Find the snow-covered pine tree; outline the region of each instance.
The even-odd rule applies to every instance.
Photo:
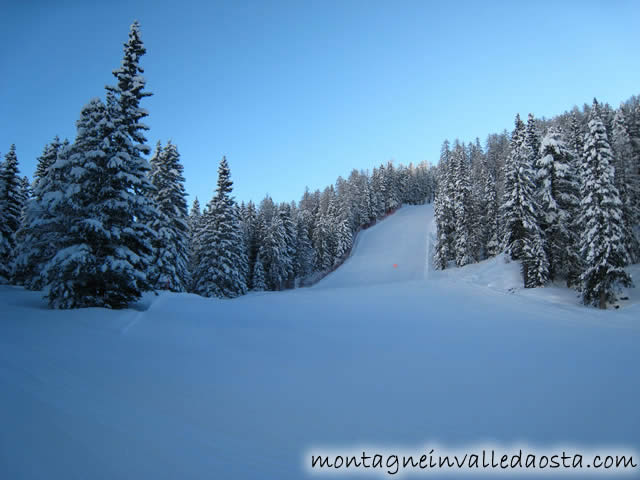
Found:
[[[248,271],[253,273],[260,242],[259,235],[259,228],[258,213],[255,204],[250,200],[246,206],[246,207],[242,221],[244,232],[244,237],[247,259]],[[252,289],[253,274],[250,274],[248,280],[249,280],[248,285],[249,289]]]
[[[51,143],[48,144],[44,147],[42,155],[37,160],[38,162],[34,176],[33,187],[36,188],[39,181],[46,176],[48,169],[57,159],[57,155],[59,150],[62,145],[58,136],[55,136]]]
[[[631,179],[631,187],[630,196],[635,218],[640,219],[640,101],[636,98],[634,102],[629,105],[626,116],[627,130],[630,139],[633,155],[630,171]]]
[[[484,197],[485,180],[488,174],[487,162],[478,137],[475,142],[469,144],[467,148],[468,162],[467,161],[470,193],[469,226],[471,234],[470,239],[471,251],[476,262],[487,258],[486,235],[486,226],[484,223],[486,216],[487,204]]]
[[[400,190],[400,186],[398,182],[398,173],[392,162],[389,161],[383,171],[383,181],[385,186],[384,190],[385,198],[385,208],[387,212],[393,211],[401,206],[401,197],[402,193]]]
[[[638,173],[640,173],[640,102],[637,97],[634,101],[628,103],[625,110],[625,116],[627,129],[631,142],[634,157],[637,162],[636,166],[638,167]]]
[[[625,248],[621,204],[618,191],[615,186],[613,162],[612,154],[605,128],[599,116],[597,100],[594,104],[590,114],[589,129],[584,139],[582,195],[580,206],[580,227],[583,234],[581,244],[581,255],[584,260],[584,270],[581,276],[583,303],[605,309],[607,304],[615,301],[617,291],[620,286],[629,286],[633,283],[623,267],[628,263],[628,253]]]
[[[482,219],[484,246],[485,251],[487,256],[492,257],[500,253],[499,227],[498,221],[499,213],[499,208],[497,198],[496,183],[492,173],[487,169],[484,184],[483,193],[483,204],[485,208]]]
[[[434,201],[436,189],[436,167],[424,162],[421,168],[421,176],[422,180],[421,185],[421,203],[425,202],[430,203]]]
[[[11,279],[13,275],[13,262],[16,246],[16,233],[20,225],[20,221],[22,209],[21,192],[21,180],[18,174],[18,162],[15,145],[11,145],[9,152],[5,156],[4,160],[0,165],[0,283],[8,283]]]
[[[104,182],[111,125],[103,101],[93,98],[82,110],[77,125],[77,135],[73,146],[59,149],[56,161],[47,168],[46,175],[39,180],[35,189],[34,220],[32,230],[34,241],[31,247],[32,254],[23,261],[25,266],[40,264],[36,269],[40,274],[33,277],[29,284],[36,289],[45,286],[50,305],[57,308],[74,308],[90,306],[110,306],[112,299],[116,307],[121,307],[118,294],[113,294],[115,298],[105,294],[107,287],[102,285],[102,273],[99,269],[100,262],[106,257],[106,250],[111,234],[106,229],[101,206],[96,201]]]
[[[153,187],[148,178],[149,164],[141,155],[149,152],[143,132],[149,128],[140,121],[148,114],[140,105],[141,99],[151,94],[143,91],[146,83],[138,60],[146,51],[140,38],[138,22],[134,22],[130,29],[128,42],[124,44],[124,55],[121,67],[113,72],[118,84],[108,87],[106,111],[98,121],[92,120],[89,128],[79,127],[73,154],[70,158],[73,174],[71,181],[74,186],[67,196],[67,205],[74,211],[73,225],[63,247],[45,268],[49,283],[47,298],[54,308],[73,308],[85,306],[102,306],[110,308],[122,308],[139,298],[142,292],[151,288],[147,276],[152,258],[152,243],[158,235],[150,228],[151,220],[159,215],[151,198]],[[96,102],[84,115],[98,115],[101,109]]]
[[[374,196],[371,186],[371,181],[369,177],[365,176],[363,183],[363,188],[362,207],[366,214],[364,218],[368,220],[362,225],[372,225],[376,220],[376,210],[375,206],[373,202],[374,200],[373,196]]]
[[[106,86],[106,91],[111,92],[116,103],[110,112],[114,126],[113,138],[117,147],[133,156],[134,160],[139,158],[141,153],[147,155],[150,151],[143,133],[150,128],[140,121],[148,116],[148,112],[140,106],[140,102],[144,97],[151,96],[153,93],[143,91],[146,81],[142,75],[144,71],[140,64],[140,58],[147,52],[141,39],[139,22],[135,21],[130,28],[128,41],[124,45],[124,56],[120,68],[114,70],[113,74],[117,80],[117,84],[113,86]],[[145,162],[142,166],[145,171],[149,169]]]
[[[419,203],[417,199],[418,195],[418,187],[417,170],[411,161],[410,164],[405,168],[402,164],[398,170],[399,183],[401,186],[402,195],[401,199],[401,203],[413,204],[417,204]]]
[[[502,224],[504,228],[503,246],[506,251],[514,261],[522,258],[522,250],[526,230],[522,218],[525,215],[533,217],[536,213],[532,206],[524,201],[528,199],[534,191],[533,178],[533,172],[526,168],[526,162],[522,158],[522,153],[525,143],[525,127],[518,113],[515,120],[515,128],[511,136],[510,151],[505,163],[504,184],[504,195],[501,207]],[[521,192],[524,187],[525,193]]]
[[[200,204],[198,197],[196,197],[193,202],[192,207],[189,213],[189,224],[191,229],[196,226],[202,214]]]
[[[615,113],[611,106],[607,103],[597,105],[599,109],[599,114],[602,122],[605,127],[607,138],[611,140],[613,136],[613,122]]]
[[[469,168],[464,146],[456,140],[451,156],[453,180],[453,205],[455,218],[454,241],[454,253],[456,265],[460,267],[474,262],[473,251],[473,210],[471,193],[470,176]]]
[[[533,160],[535,166],[535,161],[537,161],[538,155],[540,151],[540,137],[538,131],[537,122],[533,114],[529,112],[525,134],[526,142],[532,155]]]
[[[312,234],[312,242],[316,253],[315,268],[318,271],[328,271],[334,264],[337,258],[338,230],[339,223],[338,200],[331,185],[321,194],[320,210],[316,216]],[[326,204],[326,207],[322,207]]]
[[[105,231],[93,198],[100,191],[107,155],[106,151],[110,126],[105,106],[100,99],[93,99],[82,110],[78,121],[76,141],[72,147],[60,147],[56,161],[46,169],[46,174],[37,181],[34,193],[35,201],[32,205],[31,241],[22,264],[29,270],[37,272],[26,281],[31,288],[40,288],[44,286],[51,306],[58,308],[75,308],[89,306],[107,306],[102,298],[103,291],[97,292],[93,287],[100,282],[100,273],[94,247],[99,249],[109,235]]]
[[[190,284],[190,277],[189,264],[190,260],[189,241],[189,226],[187,210],[186,193],[184,186],[183,168],[176,145],[170,142],[162,149],[159,141],[155,154],[151,160],[150,179],[155,188],[153,198],[160,214],[153,222],[153,229],[158,232],[158,236],[154,243],[154,258],[151,269],[150,280],[154,288],[181,292],[186,291]]]
[[[534,288],[542,286],[549,280],[548,272],[549,266],[546,253],[544,249],[544,241],[539,229],[534,229],[530,237],[527,238],[523,246],[522,270],[525,288]]]
[[[386,189],[384,181],[384,168],[381,164],[380,168],[374,168],[371,179],[370,188],[372,209],[375,219],[378,219],[384,216],[385,212],[385,203]]]
[[[189,235],[189,273],[190,283],[188,289],[190,291],[194,291],[194,282],[195,280],[193,274],[199,262],[199,260],[197,256],[200,250],[198,241],[200,237],[202,224],[202,216],[199,199],[196,197],[193,203],[188,217]]]
[[[259,249],[266,235],[268,227],[271,223],[273,218],[277,211],[277,207],[269,195],[266,195],[264,199],[260,203],[257,210],[256,231],[256,243]],[[265,273],[267,266],[263,257],[263,265],[265,268]]]
[[[24,227],[27,221],[27,209],[29,201],[32,195],[32,189],[28,177],[24,176],[20,181],[19,200],[21,205],[20,214],[20,223],[15,235],[16,247],[14,250],[12,265],[12,269],[13,273],[12,282],[17,285],[22,285],[24,282],[18,273],[17,264],[17,256],[21,253],[26,234]]]
[[[434,256],[433,260],[434,268],[444,270],[447,266],[449,261],[455,258],[454,242],[455,220],[455,211],[453,198],[454,194],[453,167],[451,156],[451,152],[448,140],[445,140],[441,148],[440,161],[438,167],[438,175],[436,196],[434,202],[435,221],[437,230],[436,235],[436,243],[434,247]]]
[[[584,135],[582,131],[581,123],[578,117],[577,109],[574,109],[571,114],[571,125],[569,135],[569,146],[570,152],[573,156],[577,165],[580,165],[584,148],[583,147],[583,143]]]
[[[255,261],[252,276],[252,280],[251,282],[253,291],[266,291],[267,287],[265,279],[265,273],[263,264],[262,260],[258,254]]]
[[[623,110],[618,108],[613,118],[612,127],[611,147],[614,157],[614,166],[615,170],[614,183],[620,195],[625,247],[630,256],[631,263],[637,262],[640,257],[640,245],[633,228],[640,222],[640,212],[636,207],[640,193],[640,177],[635,170],[632,143],[627,130],[626,121]]]
[[[335,222],[335,232],[336,248],[334,262],[333,262],[335,266],[344,260],[351,249],[353,242],[353,233],[350,220],[349,222],[349,213],[346,205],[341,205],[338,210]]]
[[[24,208],[20,227],[16,235],[20,240],[20,247],[15,259],[15,282],[32,290],[41,290],[45,284],[42,272],[44,265],[55,255],[64,233],[68,230],[67,219],[56,214],[58,203],[62,201],[69,181],[68,168],[67,162],[71,148],[67,139],[61,144],[56,136],[53,143],[46,146],[42,155],[39,159],[33,184],[32,193]]]
[[[295,269],[294,260],[296,256],[297,234],[297,230],[292,217],[295,212],[292,212],[291,205],[283,202],[278,208],[278,214],[282,221],[286,251],[285,255],[289,260],[286,266],[286,280],[283,288],[295,288]]]
[[[338,243],[339,241],[338,234],[341,217],[338,203],[338,199],[336,195],[331,195],[329,201],[328,207],[324,217],[324,220],[326,224],[327,240],[327,247],[328,259],[331,268],[333,266],[337,263],[338,255]]]
[[[629,120],[627,126],[627,131],[629,135],[633,152],[634,159],[633,164],[633,170],[636,175],[640,175],[640,102],[636,101],[635,105],[629,113]],[[636,208],[640,210],[640,203],[636,203]],[[640,195],[638,199],[638,202],[640,202]]]
[[[327,242],[329,235],[328,227],[325,219],[325,215],[320,214],[315,221],[312,230],[312,244],[315,252],[314,267],[314,271],[326,271],[330,268],[332,259],[330,257],[328,244]]]
[[[20,200],[22,208],[21,209],[21,222],[24,215],[24,211],[26,207],[28,201],[32,195],[32,191],[31,184],[27,176],[23,176],[20,181]]]
[[[522,260],[522,266],[524,285],[527,288],[543,285],[548,278],[548,262],[545,255],[542,234],[537,222],[537,210],[533,166],[535,155],[527,141],[524,124],[517,114],[511,142],[511,151],[505,166],[505,179],[503,203],[501,209],[504,232],[503,244],[507,253],[515,260]]]
[[[298,208],[295,201],[290,202],[284,202],[279,205],[279,213],[283,220],[283,225],[285,228],[285,233],[287,241],[287,248],[288,256],[292,259],[291,273],[293,276],[293,259],[296,255],[297,235],[296,219],[298,212]]]
[[[296,217],[296,228],[297,232],[296,237],[297,241],[296,250],[296,256],[294,262],[294,270],[296,278],[303,279],[313,272],[315,253],[309,234],[313,221],[312,214],[307,210],[300,209]]]
[[[235,204],[231,195],[233,183],[230,178],[230,171],[226,157],[223,157],[218,168],[218,177],[216,193],[208,205],[203,216],[203,223],[200,237],[198,241],[199,247],[198,257],[199,263],[195,270],[195,292],[204,296],[213,296],[221,298],[232,298],[245,294],[247,290],[247,261],[242,229]]]
[[[346,183],[344,198],[340,200],[345,206],[349,213],[349,219],[352,226],[355,229],[359,228],[362,223],[364,213],[362,209],[361,185],[360,178],[358,171],[353,169]]]
[[[2,175],[1,174],[4,170],[4,161],[2,160],[0,160],[0,193],[4,192],[5,191],[4,180]],[[0,220],[1,218],[2,212],[0,209]],[[1,158],[1,154],[0,156]],[[1,207],[1,203],[0,205]]]
[[[566,279],[568,286],[575,285],[581,270],[580,259],[577,250],[578,239],[575,231],[574,224],[578,208],[579,184],[576,171],[570,150],[565,141],[561,130],[555,127],[551,127],[542,140],[539,157],[537,161],[538,203],[540,207],[539,220],[544,233],[546,254],[549,261],[549,278],[552,280],[560,276]]]
[[[487,161],[487,168],[495,180],[496,194],[498,199],[504,198],[504,179],[505,165],[509,156],[510,150],[510,134],[505,130],[500,134],[491,134],[487,137],[486,144],[486,152],[485,157]],[[500,232],[502,232],[502,225],[500,225]],[[498,238],[502,238],[500,234]]]
[[[475,258],[479,260],[496,255],[499,251],[498,218],[498,207],[495,180],[489,168],[486,156],[477,154],[481,151],[478,139],[473,147],[475,159],[472,165],[472,192],[474,216],[473,226]]]
[[[283,225],[281,216],[276,213],[272,217],[266,228],[258,254],[258,256],[262,261],[265,272],[265,278],[266,284],[269,290],[282,290],[285,286],[285,284],[292,259],[288,257],[285,235],[285,230]]]

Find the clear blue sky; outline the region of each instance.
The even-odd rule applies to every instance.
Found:
[[[119,66],[130,23],[138,18],[148,52],[142,62],[152,97],[143,102],[149,113],[149,144],[172,139],[181,152],[189,195],[206,203],[215,187],[217,166],[222,154],[229,159],[237,199],[260,201],[267,192],[277,201],[299,200],[306,184],[313,190],[333,183],[338,175],[347,176],[352,168],[369,168],[392,159],[403,163],[438,160],[440,145],[445,138],[469,141],[512,126],[515,113],[552,116],[596,98],[615,105],[640,91],[639,28],[640,5],[638,1],[481,2],[427,1],[243,1],[55,2],[48,1],[4,2],[0,22],[0,150],[3,154],[15,142],[22,173],[31,177],[42,148],[56,134],[73,140],[79,110],[94,96],[104,96],[103,85],[114,82],[110,72]]]

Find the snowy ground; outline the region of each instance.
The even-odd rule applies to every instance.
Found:
[[[170,292],[147,297],[134,309],[117,312],[96,309],[49,311],[38,294],[13,287],[0,286],[0,479],[306,479],[303,464],[308,447],[368,445],[419,447],[432,440],[451,447],[486,441],[537,444],[622,445],[640,449],[640,304],[636,295],[618,310],[605,312],[582,307],[570,291],[558,288],[521,290],[516,265],[499,258],[460,269],[434,273],[427,268],[432,206],[406,207],[361,235],[351,259],[315,287],[279,293],[252,294],[229,302]]]

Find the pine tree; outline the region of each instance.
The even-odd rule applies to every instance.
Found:
[[[0,283],[5,283],[9,282],[13,274],[13,258],[16,246],[16,233],[20,225],[20,221],[22,208],[21,189],[21,180],[18,174],[18,162],[15,145],[11,145],[9,152],[5,155],[5,159],[0,165]]]
[[[478,138],[476,138],[475,143],[467,145],[468,157],[467,165],[469,188],[470,193],[469,198],[467,212],[469,216],[468,221],[470,248],[474,260],[477,261],[487,258],[487,230],[486,219],[488,205],[485,196],[486,180],[489,175],[486,158],[483,151]]]
[[[472,250],[473,250],[472,225],[473,219],[471,189],[468,166],[464,147],[456,141],[452,154],[453,178],[453,205],[455,218],[454,243],[454,253],[456,265],[460,267],[468,264],[474,261]]]
[[[124,57],[120,68],[114,70],[113,74],[117,80],[117,85],[106,87],[107,91],[112,93],[114,98],[117,102],[112,120],[115,128],[113,140],[117,142],[117,146],[137,159],[140,153],[148,154],[151,150],[146,144],[146,139],[143,132],[150,129],[140,121],[149,115],[147,111],[140,107],[140,102],[144,97],[151,96],[153,93],[143,91],[146,81],[141,75],[144,71],[139,63],[140,57],[145,54],[146,50],[140,36],[140,26],[136,20],[130,27],[128,42],[124,44]]]
[[[537,123],[533,114],[529,112],[525,134],[526,142],[529,151],[533,157],[534,164],[537,159],[540,149],[541,142],[539,137]]]
[[[580,221],[581,229],[584,233],[581,244],[581,254],[584,259],[584,270],[581,276],[583,303],[603,309],[616,299],[616,293],[619,286],[632,286],[631,277],[625,272],[624,267],[628,262],[628,253],[625,248],[621,203],[614,181],[613,158],[605,128],[599,116],[598,105],[594,99],[589,126],[589,130],[585,136],[583,159],[583,194],[580,206]]]
[[[524,125],[517,114],[511,142],[511,151],[505,166],[505,174],[504,197],[502,207],[503,224],[505,229],[503,244],[513,260],[522,259],[522,269],[525,288],[529,288],[543,285],[548,278],[548,261],[545,254],[542,233],[538,225],[533,166],[535,155],[526,137]]]
[[[25,226],[27,222],[27,210],[32,194],[32,189],[28,177],[24,176],[20,181],[19,199],[21,207],[20,208],[20,218],[19,227],[15,235],[16,247],[14,251],[12,266],[13,273],[12,282],[17,285],[24,285],[24,279],[18,270],[17,258],[20,254],[22,252],[25,238]]]
[[[313,220],[310,212],[306,210],[299,210],[296,223],[297,235],[296,256],[294,262],[294,270],[296,278],[303,279],[313,272],[315,252],[309,234]]]
[[[510,152],[505,164],[504,183],[504,195],[501,208],[504,228],[504,242],[505,251],[515,260],[522,258],[522,251],[526,230],[522,219],[526,215],[533,217],[535,213],[529,204],[525,203],[532,195],[534,188],[532,181],[533,173],[528,169],[522,153],[525,142],[525,127],[518,114],[515,121],[515,128],[511,137]]]
[[[579,189],[576,170],[573,163],[573,158],[560,130],[552,126],[544,137],[541,146],[540,155],[537,162],[538,202],[540,209],[539,221],[544,233],[546,254],[549,261],[549,278],[553,280],[559,276],[566,278],[568,286],[574,285],[580,272],[580,259],[576,249],[577,237],[573,224],[577,214]]]
[[[376,219],[376,211],[375,206],[373,203],[373,193],[370,185],[370,179],[366,176],[363,181],[362,200],[362,208],[364,213],[363,220],[365,223],[362,225],[370,225],[374,223]]]
[[[46,175],[37,182],[33,218],[33,243],[31,253],[23,262],[26,268],[40,272],[27,281],[33,289],[45,286],[50,305],[57,308],[75,308],[87,306],[125,306],[115,301],[116,305],[111,305],[105,288],[100,289],[102,274],[98,264],[107,254],[100,247],[106,246],[111,235],[101,217],[103,213],[93,197],[100,191],[107,160],[110,126],[105,106],[100,99],[92,99],[82,110],[77,125],[77,136],[73,146],[59,149],[56,161],[47,168]]]
[[[292,218],[291,205],[284,203],[279,206],[278,211],[283,227],[283,233],[285,245],[285,255],[288,260],[286,263],[286,278],[284,288],[294,288],[295,280],[295,265],[294,260],[296,256],[297,234],[297,230]]]
[[[324,215],[320,214],[314,224],[312,236],[312,242],[315,253],[315,260],[314,262],[316,271],[325,271],[329,270],[333,262],[329,242],[330,232],[330,227],[327,221],[326,214]]]
[[[499,214],[498,209],[497,195],[495,181],[491,172],[487,169],[482,193],[484,209],[480,224],[483,229],[483,246],[487,256],[491,257],[497,255],[500,250],[499,231],[498,218]]]
[[[276,214],[272,217],[266,228],[258,254],[258,257],[262,260],[265,272],[265,281],[269,290],[282,290],[285,286],[288,276],[290,266],[292,259],[288,257],[285,235],[285,230],[280,215]]]
[[[258,254],[255,262],[252,277],[252,291],[265,291],[267,288],[265,278],[265,273],[263,264],[262,260]]]
[[[259,247],[259,243],[258,230],[259,230],[258,215],[255,205],[252,201],[249,201],[245,209],[242,220],[244,236],[245,247],[247,258],[247,264],[248,272],[253,273]],[[252,289],[253,274],[250,274],[248,280],[249,280],[248,285],[249,289]]]
[[[130,29],[128,42],[124,46],[124,56],[121,67],[113,72],[118,85],[107,87],[106,109],[96,100],[83,110],[78,126],[78,135],[69,162],[72,174],[61,215],[71,211],[71,227],[63,242],[62,248],[44,269],[49,283],[47,297],[51,306],[59,308],[74,308],[86,306],[101,306],[111,308],[122,308],[139,298],[142,292],[151,288],[147,274],[152,260],[153,244],[158,234],[150,227],[152,220],[160,215],[151,198],[153,187],[148,178],[149,164],[141,155],[149,152],[143,132],[149,128],[140,122],[148,114],[140,105],[141,99],[151,94],[143,91],[145,83],[139,61],[145,50],[140,38],[138,22],[134,22]]]
[[[533,230],[532,234],[526,239],[526,241],[523,246],[522,269],[525,288],[533,288],[542,286],[549,280],[549,265],[546,253],[544,249],[543,237],[539,233],[539,229]]]
[[[189,291],[194,291],[194,282],[195,280],[193,275],[199,263],[198,255],[200,250],[199,239],[201,235],[202,221],[202,215],[198,198],[196,197],[193,203],[188,217],[189,235],[189,251],[190,255],[189,260],[189,268],[190,278]]]
[[[235,203],[231,195],[233,183],[230,178],[230,171],[227,160],[223,156],[218,169],[218,177],[216,194],[209,203],[203,217],[203,224],[201,234],[198,241],[199,247],[198,257],[199,263],[195,271],[195,292],[204,296],[213,296],[221,298],[232,298],[245,294],[247,290],[247,278],[248,270],[246,254],[242,230]]]
[[[488,169],[486,160],[482,160],[482,162],[476,182],[478,183],[477,187],[477,219],[474,223],[474,228],[478,239],[476,248],[479,252],[477,257],[481,258],[492,257],[496,255],[500,252],[500,245],[498,223],[498,201],[495,180],[492,173]]]
[[[445,140],[441,149],[440,162],[438,166],[438,177],[436,197],[434,201],[434,208],[437,233],[436,244],[434,248],[434,256],[433,261],[435,269],[445,269],[449,261],[455,258],[454,241],[455,221],[455,210],[453,198],[454,194],[453,169],[449,142]]]
[[[367,204],[369,200],[369,195],[364,193],[366,182],[366,177],[363,177],[355,168],[351,173],[348,180],[348,197],[347,202],[351,217],[352,226],[355,230],[368,223],[368,213],[369,209]]]
[[[371,200],[372,212],[375,220],[385,215],[385,205],[386,187],[384,181],[384,168],[381,164],[380,168],[374,168],[372,173],[370,189],[371,193]]]
[[[345,217],[337,226],[336,237],[337,241],[336,250],[336,257],[334,261],[334,265],[344,260],[351,249],[353,241],[353,235],[348,221]]]
[[[59,203],[63,200],[69,180],[69,171],[67,162],[71,148],[67,139],[61,145],[56,136],[53,143],[46,146],[43,154],[38,161],[32,192],[24,207],[20,227],[16,235],[20,240],[20,247],[15,260],[15,282],[32,290],[41,290],[45,285],[45,280],[42,274],[43,267],[55,254],[59,248],[59,244],[63,236],[68,230],[68,219],[56,214]]]
[[[636,101],[635,106],[629,114],[629,120],[627,126],[627,131],[629,135],[634,159],[632,162],[632,172],[636,175],[640,175],[640,102]],[[640,192],[638,192],[635,205],[637,214],[640,215]]]
[[[576,160],[577,163],[581,163],[582,154],[584,149],[583,144],[584,137],[579,119],[578,118],[578,114],[575,109],[571,115],[571,124],[569,136],[569,146],[570,152]]]
[[[614,180],[615,185],[620,195],[625,247],[630,256],[631,262],[635,263],[640,257],[640,244],[634,232],[634,226],[640,222],[640,211],[634,206],[638,204],[640,192],[640,176],[635,172],[632,143],[627,130],[626,121],[623,110],[619,109],[615,113],[612,123],[611,149],[614,156],[613,165],[615,169]]]
[[[153,197],[160,214],[153,222],[153,228],[159,233],[154,245],[154,259],[150,279],[155,289],[166,289],[178,292],[186,291],[190,284],[189,265],[190,258],[189,245],[189,225],[187,211],[186,194],[184,184],[183,169],[177,147],[169,141],[166,147],[162,149],[159,142],[155,153],[151,160],[151,166],[150,179],[155,188]]]
[[[58,136],[55,136],[51,143],[48,144],[44,147],[42,155],[37,159],[38,161],[34,177],[34,188],[37,188],[38,182],[45,177],[49,168],[57,159],[58,152],[62,145]]]
[[[386,168],[380,168],[383,176],[385,203],[385,209],[387,213],[395,210],[401,206],[400,198],[401,194],[397,177],[397,171],[392,162],[388,162]]]

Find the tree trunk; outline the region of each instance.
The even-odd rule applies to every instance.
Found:
[[[603,290],[601,290],[599,302],[599,308],[602,309],[606,309],[606,296],[604,288]]]

